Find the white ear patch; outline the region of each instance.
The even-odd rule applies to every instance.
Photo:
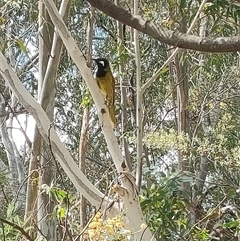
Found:
[[[104,61],[99,61],[99,62],[104,68]]]

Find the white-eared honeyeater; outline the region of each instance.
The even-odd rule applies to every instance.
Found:
[[[107,59],[103,58],[96,58],[98,59],[93,59],[96,63],[98,68],[97,69],[96,76],[96,80],[99,87],[106,101],[106,104],[108,108],[109,112],[110,119],[113,127],[116,125],[115,110],[114,104],[115,100],[115,81],[110,68],[109,62]]]

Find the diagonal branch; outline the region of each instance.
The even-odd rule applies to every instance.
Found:
[[[141,32],[146,34],[160,42],[177,47],[181,48],[207,52],[235,52],[240,50],[240,36],[224,37],[201,37],[197,36],[174,31],[168,29],[161,26],[156,26],[152,21],[144,20],[141,16],[132,14],[126,10],[118,6],[107,0],[87,0],[92,6],[97,8],[109,16]]]
[[[0,217],[0,221],[3,223],[5,223],[11,226],[15,229],[21,232],[22,235],[26,237],[24,238],[27,238],[27,240],[32,241],[34,241],[34,239],[21,227],[16,224],[9,221],[5,219],[1,218]]]

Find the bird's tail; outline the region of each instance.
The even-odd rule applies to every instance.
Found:
[[[109,109],[109,114],[113,129],[116,125],[115,110],[114,105],[113,104]]]

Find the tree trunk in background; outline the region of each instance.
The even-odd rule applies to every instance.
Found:
[[[119,77],[115,81],[120,83],[121,99],[121,109],[122,107],[121,114],[121,122],[122,140],[122,144],[124,152],[124,155],[126,163],[125,163],[129,170],[132,171],[132,166],[130,158],[129,148],[128,144],[127,139],[125,135],[127,131],[127,102],[126,104],[127,96],[127,86],[129,86],[129,85],[128,81],[124,80],[124,63],[120,63],[119,68]],[[126,45],[124,38],[123,25],[120,21],[116,21],[117,27],[117,39],[119,48],[119,52],[121,52],[124,47],[125,43]],[[115,4],[119,6],[119,1],[115,0]]]
[[[6,122],[7,118],[5,99],[1,93],[0,95],[0,117],[1,115],[0,122],[0,130],[3,143],[8,159],[8,164],[10,173],[12,180],[17,180],[18,178],[17,165],[14,153],[14,150],[13,145],[8,133],[7,128]]]
[[[22,210],[22,206],[24,202],[25,190],[23,182],[25,175],[23,163],[20,157],[20,154],[12,137],[13,123],[13,118],[18,116],[15,116],[14,111],[16,111],[17,101],[13,93],[9,90],[9,97],[7,93],[8,92],[8,88],[5,83],[1,75],[0,77],[1,86],[0,91],[0,108],[1,116],[0,120],[1,124],[0,131],[3,144],[7,155],[8,167],[12,181],[11,179],[11,186],[10,188],[12,192],[13,197],[17,198],[15,204],[15,208],[19,208],[19,210]],[[16,59],[16,55],[11,47],[10,41],[12,38],[13,24],[10,20],[6,25],[6,37],[8,41],[7,43],[8,49],[7,47],[6,53],[10,62],[10,64],[15,70],[17,73]]]
[[[188,109],[188,81],[186,67],[181,58],[183,52],[180,52],[180,53],[176,55],[175,60],[176,71],[177,79],[177,96],[178,116],[178,132],[179,134],[183,133],[185,134],[189,133],[189,113],[187,107]],[[178,152],[178,162],[179,170],[180,170],[184,171],[189,169],[189,164],[183,158],[184,154],[180,149]]]
[[[32,152],[29,165],[29,176],[27,184],[26,204],[25,215],[25,221],[27,221],[27,226],[32,226],[37,224],[37,199],[39,180],[39,175],[38,171],[41,146],[41,141],[40,134],[36,126],[35,129],[32,147]],[[33,232],[35,233],[31,233],[32,236],[35,237],[37,233]]]
[[[201,156],[199,168],[198,172],[196,174],[197,178],[196,183],[196,187],[193,191],[192,198],[192,205],[191,216],[190,221],[192,225],[194,225],[200,217],[201,213],[201,205],[199,197],[200,192],[202,192],[203,187],[207,174],[208,164],[208,160],[207,156]],[[201,37],[205,37],[206,36],[207,26],[207,18],[202,12],[200,19],[201,19],[199,33]],[[209,128],[210,123],[208,123],[209,117],[209,113],[205,116],[204,113],[200,113],[203,115],[203,121],[202,125],[204,134],[205,136],[209,136],[208,135],[205,128]],[[198,84],[201,85],[201,84],[204,80],[202,79],[201,68],[203,67],[204,59],[204,55],[200,55],[199,60],[199,68],[200,66]],[[209,143],[211,143],[211,141],[209,138]]]
[[[81,133],[80,137],[79,150],[79,167],[84,174],[85,174],[86,164],[86,147],[88,136],[89,123],[90,111],[90,107],[88,106],[86,106],[84,110],[83,116]],[[82,195],[80,195],[80,224],[83,228],[84,227],[87,225],[87,202],[86,198]],[[84,240],[84,237],[82,237],[82,240]]]
[[[25,219],[29,221],[29,225],[37,224],[38,207],[37,204],[38,200],[37,199],[39,187],[39,170],[41,170],[41,163],[40,165],[41,155],[42,139],[37,127],[36,125],[34,134],[31,159],[30,158],[29,172],[29,176],[27,188],[27,193],[26,208]],[[39,0],[39,17],[38,15],[39,23],[39,69],[38,92],[38,101],[40,101],[41,92],[44,79],[50,54],[53,34],[53,30],[51,24],[51,20],[48,15],[46,11],[43,3]]]
[[[221,96],[223,90],[224,82],[221,78],[221,81],[219,81],[217,90],[215,94],[216,95],[215,100],[212,101],[214,107],[213,107],[211,111],[207,108],[203,106],[209,104],[205,102],[202,103],[201,120],[201,124],[204,135],[210,146],[212,143],[212,132],[216,127],[217,123],[219,119],[220,106]],[[200,159],[200,164],[196,174],[197,178],[196,183],[196,188],[193,192],[192,202],[194,209],[192,213],[191,223],[194,224],[199,220],[201,213],[201,201],[200,199],[206,179],[209,170],[209,159],[206,155],[202,155]],[[208,19],[206,15],[202,12],[200,20],[201,19],[199,32],[199,36],[204,37],[206,36],[207,32]],[[202,84],[205,82],[205,77],[202,73],[202,67],[204,67],[204,56],[202,53],[199,58],[199,67],[198,80],[197,82],[200,90]]]
[[[54,205],[51,201],[48,194],[43,190],[41,188],[43,184],[49,186],[54,179],[56,174],[56,163],[51,149],[48,144],[43,141],[36,127],[33,146],[33,155],[31,159],[30,170],[30,174],[35,172],[36,169],[40,167],[38,174],[34,174],[38,179],[38,183],[29,180],[29,192],[27,210],[28,211],[37,210],[37,216],[35,211],[33,214],[33,221],[36,222],[36,216],[39,228],[41,232],[49,241],[56,240],[56,219],[51,217]],[[44,5],[41,1],[39,4],[39,27],[40,31],[39,40],[39,75],[38,98],[50,121],[53,122],[55,100],[54,102],[55,94],[55,80],[57,71],[59,64],[62,48],[62,43],[61,39],[54,31],[52,23],[46,10]],[[71,1],[64,1],[61,6],[60,11],[65,21],[67,17],[71,3]],[[39,195],[37,199],[37,190]],[[36,210],[35,206],[37,202],[37,208]]]
[[[188,134],[189,132],[189,120],[188,101],[189,97],[188,92],[188,84],[187,67],[183,57],[185,52],[180,50],[178,54],[175,57],[176,74],[177,80],[176,82],[177,86],[177,96],[178,118],[178,133],[181,134],[181,133]],[[183,158],[184,154],[181,150],[178,150],[178,164],[179,170],[180,170],[184,171],[189,170],[189,164],[186,159],[185,161]],[[182,11],[181,12],[181,16],[182,16],[180,24],[180,28],[179,30],[184,33],[187,31],[187,24],[186,17]]]
[[[79,167],[81,171],[82,171],[84,175],[86,172],[86,154],[87,148],[88,132],[89,128],[90,108],[91,104],[90,103],[86,103],[83,114],[81,131],[80,135],[79,150]],[[94,18],[95,8],[91,7],[89,13],[88,17],[87,34],[87,46],[88,44],[87,53],[87,60],[89,65],[93,64],[92,63],[92,59],[93,33]],[[79,211],[80,217],[80,224],[83,229],[87,224],[88,219],[87,218],[87,200],[80,192],[80,207]],[[84,236],[80,236],[79,240],[86,240]]]
[[[55,79],[46,79],[47,70],[51,57],[51,51],[53,40],[53,26],[46,9],[44,5],[40,1],[39,12],[39,28],[41,29],[39,39],[39,77],[38,94],[39,100],[42,105],[43,109],[45,110],[50,121],[53,122],[54,101],[55,93]],[[43,141],[37,130],[37,135],[40,140],[39,142],[41,146],[40,145],[39,166],[39,183],[37,205],[37,218],[38,226],[44,236],[50,241],[56,240],[56,222],[55,218],[51,218],[52,213],[54,205],[50,199],[49,195],[40,187],[45,184],[50,186],[52,181],[55,179],[55,175],[56,171],[54,167],[55,166],[54,159],[49,148],[48,144]],[[45,101],[49,103],[44,106],[41,102],[43,95],[47,96],[46,97]],[[44,89],[45,82],[52,82],[50,88]],[[57,71],[53,69],[54,72]],[[47,91],[49,93],[44,93]]]
[[[13,128],[13,120],[15,117],[20,126],[20,130],[18,131],[23,131],[21,124],[18,119],[18,117],[14,112],[18,103],[16,96],[13,94],[12,93],[11,99],[11,103],[9,107],[11,112],[9,115],[9,120],[8,124],[9,130],[9,136],[11,140],[13,148],[14,155],[16,159],[16,163],[18,176],[18,181],[19,185],[22,185],[25,177],[24,164],[22,160],[21,159],[20,153],[13,138],[12,132]],[[25,185],[19,190],[22,195],[19,196],[23,197],[21,196],[24,195],[26,191],[25,189]],[[28,138],[27,136],[24,137]],[[31,145],[30,142],[29,144]],[[26,133],[25,134],[26,136]],[[28,140],[29,142],[29,139]]]

